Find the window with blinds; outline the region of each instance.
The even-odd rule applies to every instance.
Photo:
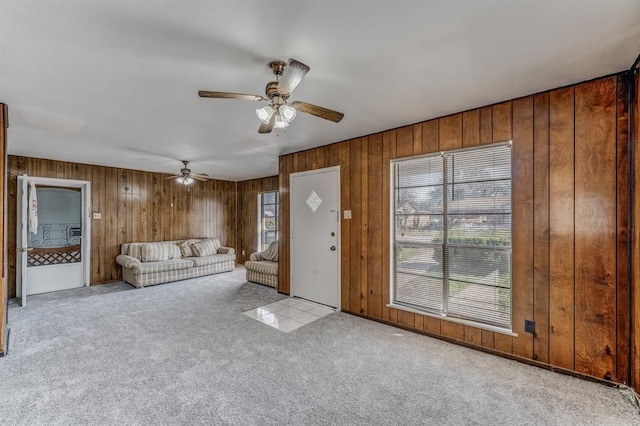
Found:
[[[391,289],[392,304],[403,306],[428,313],[468,320],[511,330],[511,144],[505,143],[395,161],[393,165],[393,198],[395,217],[393,244],[394,267]]]

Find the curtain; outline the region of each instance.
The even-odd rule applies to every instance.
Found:
[[[37,194],[36,187],[34,183],[29,183],[28,214],[28,231],[36,235],[38,231],[38,215]]]

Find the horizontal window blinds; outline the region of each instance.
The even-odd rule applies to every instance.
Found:
[[[395,218],[393,245],[395,270],[392,286],[393,303],[441,315],[452,316],[511,329],[511,149],[508,143],[398,161],[394,165],[393,195]]]

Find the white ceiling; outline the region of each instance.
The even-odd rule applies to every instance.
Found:
[[[146,0],[116,1],[78,0],[0,0],[0,101],[10,105],[9,154],[29,156],[171,173],[180,169],[179,158],[192,160],[192,169],[219,179],[240,180],[277,174],[278,155],[360,136],[628,69],[640,51],[640,0],[540,0],[334,1],[257,0],[245,1]],[[264,95],[264,85],[274,77],[266,65],[269,60],[292,58],[312,67],[291,98],[345,112],[345,118],[338,124],[300,113],[286,133],[258,135],[259,122],[254,111],[263,104],[247,101],[198,98],[198,89]]]

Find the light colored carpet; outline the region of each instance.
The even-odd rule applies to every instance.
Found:
[[[333,314],[286,334],[245,316],[240,313],[284,297],[268,287],[246,283],[242,267],[234,272],[145,288],[139,291],[123,283],[79,289],[31,297],[25,309],[10,302],[11,345],[8,357],[0,358],[0,421],[3,425],[146,424],[331,425],[463,425],[467,424],[490,425],[615,425],[640,424],[640,417],[618,390],[558,374],[341,313]]]

